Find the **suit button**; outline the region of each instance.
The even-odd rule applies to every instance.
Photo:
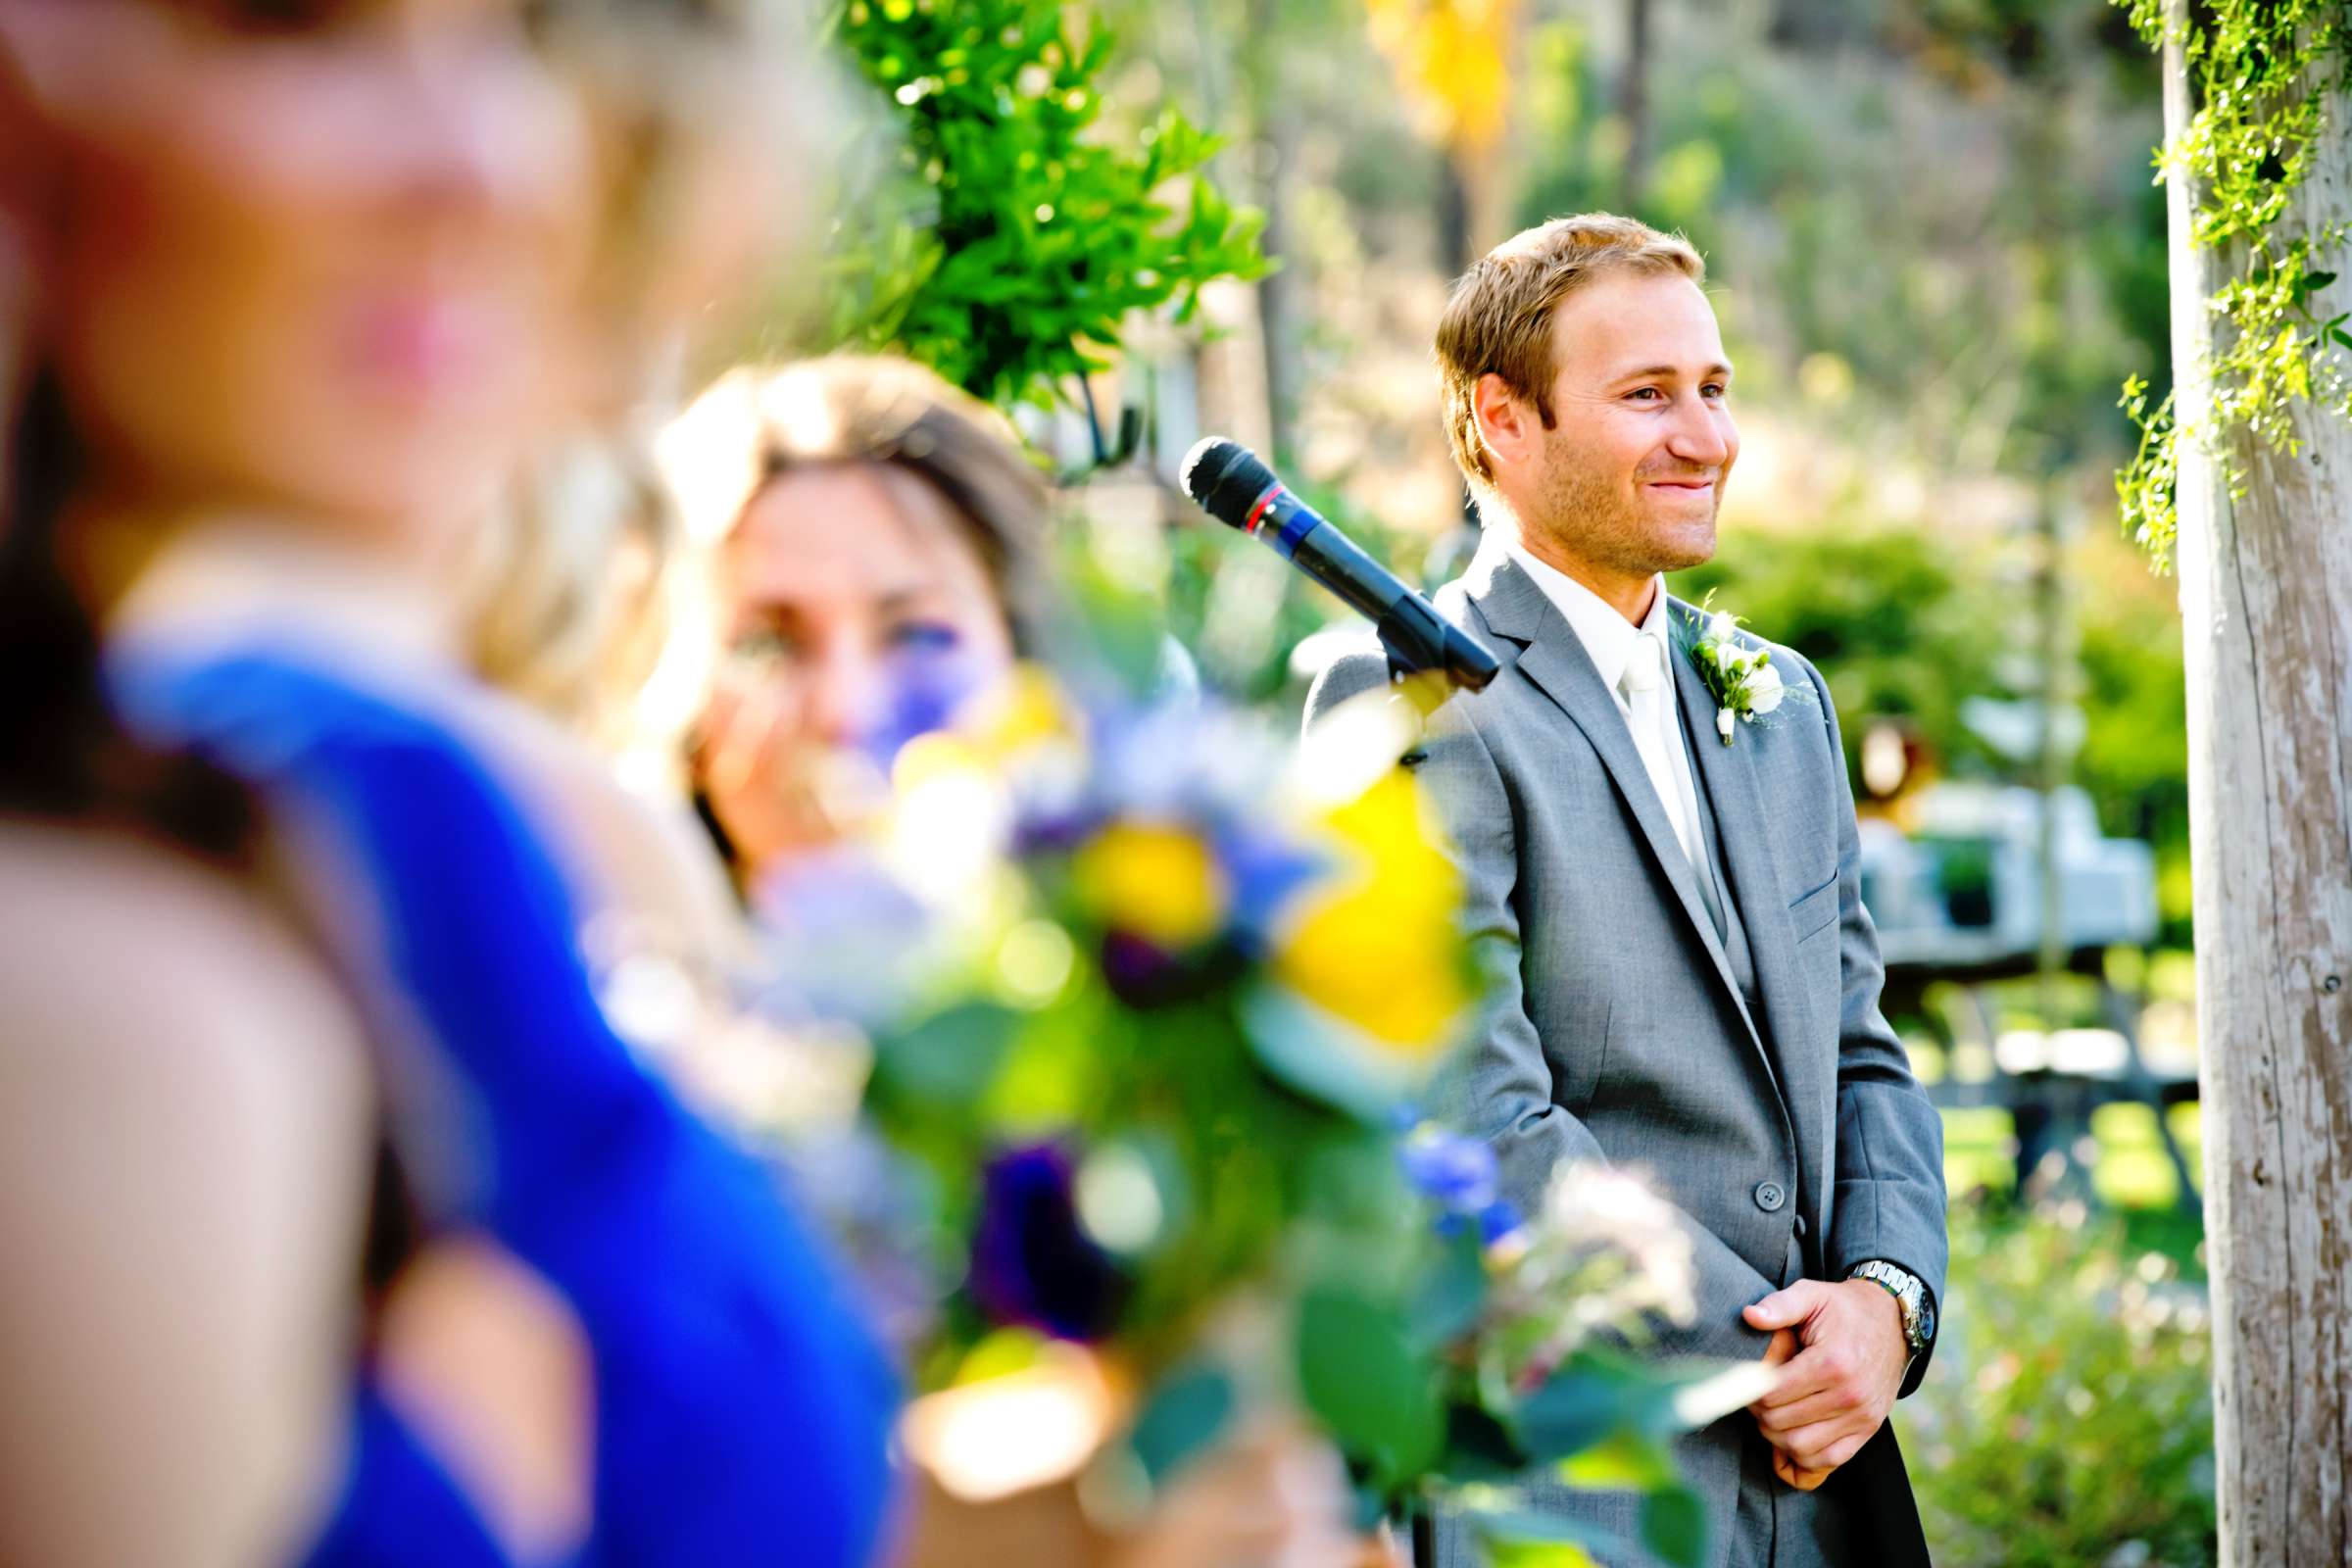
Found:
[[[1784,1206],[1787,1195],[1783,1187],[1778,1183],[1767,1181],[1757,1185],[1753,1194],[1757,1206],[1767,1212],[1775,1212]]]

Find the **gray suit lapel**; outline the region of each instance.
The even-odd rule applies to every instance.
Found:
[[[1465,589],[1492,630],[1524,645],[1515,666],[1577,725],[1608,770],[1621,797],[1745,1025],[1769,1076],[1774,1067],[1703,901],[1695,877],[1615,702],[1575,633],[1541,588],[1492,538],[1483,545],[1466,577]]]
[[[1677,688],[1692,741],[1693,761],[1715,805],[1719,849],[1744,927],[1776,1060],[1794,1116],[1816,1102],[1819,1075],[1813,1054],[1796,1048],[1804,1040],[1803,976],[1797,971],[1795,948],[1787,908],[1788,890],[1774,848],[1754,761],[1760,729],[1742,722],[1732,745],[1722,745],[1716,726],[1717,705],[1680,640],[1697,629],[1700,618],[1695,607],[1670,599],[1670,612],[1678,627]]]

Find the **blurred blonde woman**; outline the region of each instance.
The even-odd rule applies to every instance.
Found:
[[[759,34],[728,6],[471,0],[0,0],[0,48],[22,73],[7,105],[48,156],[38,180],[0,183],[37,305],[10,426],[0,624],[16,651],[0,792],[10,983],[0,990],[0,1226],[15,1282],[0,1308],[0,1561],[50,1564],[866,1562],[883,1519],[892,1382],[823,1258],[762,1174],[681,1111],[600,1008],[578,930],[628,813],[598,825],[597,760],[475,680],[448,587],[471,537],[534,461],[624,405],[652,342],[723,272],[758,175],[729,153],[765,140],[735,112],[774,94]]]
[[[1017,658],[1045,655],[1054,619],[1041,539],[1050,505],[1046,487],[1004,418],[920,367],[891,358],[836,357],[770,370],[739,370],[722,379],[663,435],[661,454],[695,536],[715,551],[717,627],[724,646],[711,693],[691,740],[690,772],[705,818],[747,891],[782,874],[851,830],[876,804],[895,748],[947,720],[960,702],[1008,676]],[[910,1565],[1006,1563],[1171,1568],[1341,1565],[1361,1561],[1365,1546],[1348,1531],[1343,1470],[1328,1447],[1277,1420],[1247,1433],[1199,1462],[1138,1526],[1109,1530],[1089,1522],[1067,1465],[1038,1467],[1024,1488],[969,1502],[925,1470],[905,1561]],[[918,1466],[936,1457],[919,1438],[939,1425],[920,1405],[906,1428]]]

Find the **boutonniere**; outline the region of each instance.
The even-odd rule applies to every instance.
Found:
[[[1811,698],[1810,686],[1788,686],[1773,663],[1771,650],[1743,645],[1737,633],[1741,618],[1713,608],[1713,591],[1699,607],[1696,630],[1685,629],[1681,639],[1693,665],[1717,705],[1716,729],[1724,746],[1732,745],[1739,722],[1754,723],[1760,716],[1772,714],[1792,698]]]

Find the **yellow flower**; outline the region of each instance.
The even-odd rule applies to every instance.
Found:
[[[1195,945],[1221,929],[1230,901],[1229,883],[1210,846],[1185,828],[1164,824],[1122,820],[1105,828],[1079,852],[1072,868],[1079,898],[1107,924],[1174,953]]]
[[[1329,811],[1323,821],[1334,837],[1340,869],[1306,898],[1276,957],[1276,974],[1295,991],[1386,1046],[1407,1055],[1423,1056],[1446,1045],[1453,1026],[1471,1000],[1456,922],[1460,894],[1458,875],[1430,838],[1416,782],[1403,769],[1392,769],[1356,800]]]
[[[1041,751],[1056,751],[1084,745],[1084,719],[1053,677],[1039,665],[1021,664],[1008,678],[978,698],[967,712],[960,716],[957,728],[981,754],[1003,762]]]

